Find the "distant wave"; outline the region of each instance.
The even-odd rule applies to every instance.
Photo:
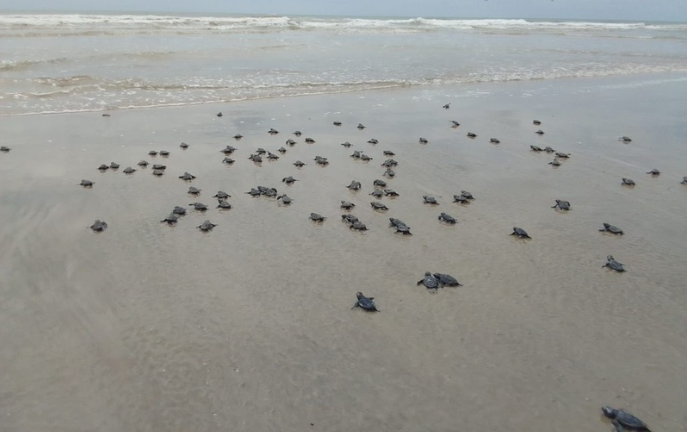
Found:
[[[46,64],[55,64],[67,62],[69,60],[66,58],[53,58],[55,59],[37,60],[33,60],[11,61],[4,60],[0,61],[0,71],[5,71],[22,70],[30,68],[37,65]]]

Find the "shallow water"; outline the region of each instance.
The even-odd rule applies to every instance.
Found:
[[[1,414],[6,431],[309,430],[535,430],[612,430],[599,412],[602,405],[622,406],[644,419],[654,430],[677,430],[685,421],[687,342],[684,254],[687,187],[679,183],[686,170],[683,76],[662,83],[649,78],[562,81],[553,89],[546,82],[413,89],[256,101],[195,107],[119,111],[106,118],[97,113],[5,118],[0,121],[11,153],[0,154],[0,314]],[[372,181],[381,176],[384,149],[396,151],[397,177],[387,182],[402,196],[381,199],[391,210],[379,214],[370,208]],[[246,159],[258,146],[275,152],[296,128],[304,133],[280,160],[257,166]],[[415,284],[427,270],[452,274],[465,286],[432,293]],[[204,215],[191,210],[174,228],[158,222],[175,207],[197,201],[213,205]],[[273,186],[295,199],[291,207],[243,194],[256,185]],[[371,230],[353,233],[340,220],[340,200],[355,202],[355,213]],[[558,169],[551,168],[549,155],[530,152],[529,144],[549,145],[572,156]],[[168,165],[165,176],[156,179],[147,167],[128,177],[120,171],[142,159]],[[356,290],[375,297],[381,312],[375,315],[352,309]],[[410,226],[413,236],[396,235],[388,226],[388,217],[400,218]],[[627,266],[624,275],[600,268],[610,253]],[[230,211],[213,209],[217,189],[232,194]],[[237,148],[234,167],[223,166],[220,149],[229,143]],[[477,199],[467,207],[451,203],[453,194],[471,190]],[[620,238],[597,232],[605,221],[624,229]],[[509,236],[513,226],[525,228],[534,239],[525,242]],[[570,200],[573,210],[565,214],[551,209],[555,199]],[[109,229],[98,235],[86,228],[96,219],[108,221]],[[436,217],[443,210],[460,220],[455,226],[441,225]],[[375,159],[365,164],[348,156],[360,148]],[[207,235],[194,228],[207,219],[219,225]],[[120,162],[119,172],[97,172],[98,164]],[[363,190],[352,194],[344,186],[354,179],[363,182]],[[307,219],[312,211],[330,218],[319,226]],[[620,177],[632,177],[638,184],[631,190],[620,186]],[[422,205],[422,194],[438,197],[437,207]],[[168,158],[146,156],[150,149],[172,151]],[[314,165],[315,154],[330,158],[326,169]],[[545,136],[534,135],[533,117],[541,120]],[[198,177],[191,184],[176,178],[187,170]],[[198,199],[185,193],[190,185],[203,189]],[[77,186],[82,177],[96,182],[91,190]],[[290,187],[280,181],[289,174],[300,180]],[[656,179],[643,174],[653,167],[663,171]],[[299,171],[291,165],[297,158],[309,164]],[[616,140],[622,134],[634,138],[629,146]],[[282,133],[272,137],[265,132],[272,126]],[[501,145],[488,144],[489,137],[499,137]],[[475,140],[466,139],[467,130],[479,134]],[[460,128],[450,128],[451,118],[461,122]],[[481,97],[463,97],[478,90]]]

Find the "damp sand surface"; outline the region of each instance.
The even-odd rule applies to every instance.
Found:
[[[158,109],[51,115],[2,118],[3,140],[13,151],[0,154],[0,412],[3,431],[346,431],[565,430],[594,431],[613,430],[599,412],[602,405],[627,408],[658,431],[684,428],[687,393],[687,303],[685,258],[687,187],[679,183],[687,171],[683,106],[687,91],[682,81],[628,78],[480,85],[481,96],[466,98],[466,86],[397,90]],[[396,178],[387,181],[401,196],[380,199],[390,210],[376,213],[370,206],[373,180],[382,178],[383,149],[396,152]],[[431,291],[415,285],[426,270],[451,274],[465,286]],[[289,137],[298,142],[277,160],[256,165],[246,158],[260,146],[275,153]],[[175,207],[197,201],[211,206],[205,214],[190,209],[174,228],[159,222]],[[252,198],[244,193],[257,185],[274,187],[294,199],[290,207],[265,197]],[[355,202],[354,213],[370,230],[353,232],[341,220],[340,200]],[[548,165],[553,156],[530,152],[530,143],[572,154],[558,169]],[[357,290],[375,298],[381,313],[351,310]],[[166,175],[158,178],[135,164],[142,159],[167,165]],[[396,235],[387,225],[392,216],[410,225],[413,236]],[[601,267],[610,253],[627,267],[623,275]],[[218,189],[230,193],[231,211],[215,210]],[[223,165],[221,149],[228,144],[237,148],[232,166]],[[606,221],[626,231],[620,238],[598,232]],[[477,198],[469,206],[451,203],[463,189]],[[519,240],[509,235],[515,225],[527,229],[533,240]],[[571,201],[571,212],[551,210],[555,198]],[[98,218],[110,225],[98,235],[87,228]],[[348,156],[359,149],[374,158],[366,164]],[[438,222],[440,211],[459,219],[454,226]],[[218,225],[208,234],[195,228],[207,219]],[[97,166],[115,161],[121,169],[99,173]],[[307,219],[312,211],[329,218],[320,225]],[[344,187],[354,179],[364,187],[355,194]],[[423,205],[422,195],[436,196],[439,206]],[[147,156],[152,149],[172,152],[168,158]],[[620,186],[622,176],[636,180],[634,189]],[[327,168],[314,164],[316,154],[330,159]],[[178,179],[186,170],[198,177],[190,183]],[[289,174],[300,180],[290,187],[280,181]],[[202,189],[199,198],[186,194],[189,185]],[[96,182],[92,190],[79,187],[82,178]],[[663,172],[656,178],[644,173],[654,167]],[[629,145],[617,141],[622,134],[634,138]],[[122,172],[127,165],[138,169],[132,176]],[[291,164],[300,159],[308,165],[299,170]]]

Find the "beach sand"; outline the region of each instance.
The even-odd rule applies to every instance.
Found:
[[[518,83],[394,90],[157,109],[86,113],[0,118],[4,144],[13,149],[0,157],[0,430],[9,432],[76,431],[459,431],[612,431],[600,406],[626,407],[656,431],[682,430],[687,419],[687,298],[685,265],[687,186],[679,184],[687,170],[684,81],[637,77]],[[383,149],[396,152],[396,178],[387,181],[401,196],[381,199],[391,210],[381,214],[370,209],[372,181],[382,178]],[[280,160],[256,166],[246,158],[259,146],[274,152],[298,129],[304,133]],[[465,286],[431,292],[416,285],[426,270],[451,274]],[[196,200],[212,206],[204,215],[191,210],[174,228],[160,222],[176,205],[185,206]],[[258,185],[275,187],[295,200],[291,206],[243,194]],[[355,202],[353,212],[370,230],[351,232],[341,220],[340,200]],[[558,169],[550,167],[551,155],[530,152],[530,143],[572,154]],[[357,290],[375,298],[381,313],[352,310]],[[413,236],[394,235],[387,218],[396,217],[410,225]],[[135,164],[142,159],[169,167],[160,179]],[[610,253],[627,267],[623,275],[601,267]],[[232,210],[215,210],[217,190],[229,192]],[[463,189],[477,198],[467,207],[450,202]],[[605,221],[623,228],[624,237],[597,232]],[[223,165],[221,147],[235,145],[234,166]],[[525,228],[534,239],[521,241],[509,235],[514,226]],[[556,198],[571,201],[572,211],[565,213],[551,209]],[[348,157],[357,148],[375,158],[367,164]],[[87,229],[98,218],[110,226],[100,235]],[[195,228],[207,218],[218,226],[206,235]],[[437,221],[440,211],[459,219],[453,227]],[[99,173],[98,164],[121,163],[120,171]],[[329,217],[321,226],[307,219],[312,211]],[[434,195],[441,203],[435,207],[422,204],[422,195]],[[170,150],[169,158],[146,156],[149,150]],[[355,194],[344,187],[355,179],[364,187]],[[176,178],[186,171],[198,176],[191,184]],[[328,168],[315,165],[316,154],[330,159]],[[633,190],[620,185],[622,176],[636,180]],[[185,193],[191,185],[203,190],[197,199]],[[290,187],[280,181],[289,174],[300,180]],[[92,190],[79,187],[82,178],[96,182]],[[654,179],[644,173],[654,167],[663,173]],[[129,177],[121,172],[129,165],[139,170]],[[617,141],[622,134],[634,138],[629,145]],[[299,159],[308,164],[300,171],[291,164]]]

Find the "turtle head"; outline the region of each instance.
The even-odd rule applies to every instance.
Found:
[[[425,272],[425,277],[433,276],[432,275],[432,273],[430,272]]]
[[[603,225],[605,228],[609,228],[610,226],[611,225],[607,223],[603,223]]]
[[[363,293],[361,292],[357,292],[356,295],[356,296],[359,300],[362,296],[363,298]]]
[[[619,411],[615,409],[608,406],[604,406],[603,408],[602,406],[602,411],[605,416],[611,419],[613,419],[617,416],[618,412]]]
[[[614,261],[614,257],[612,255],[608,255],[607,258],[608,261]]]

